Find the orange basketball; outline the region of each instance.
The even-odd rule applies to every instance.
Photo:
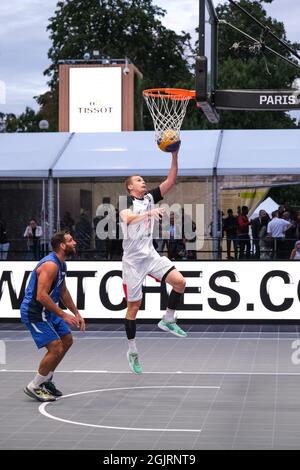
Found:
[[[181,142],[179,138],[179,133],[176,131],[170,129],[162,132],[160,136],[157,141],[157,144],[160,149],[161,150],[165,152],[175,152],[179,147]]]

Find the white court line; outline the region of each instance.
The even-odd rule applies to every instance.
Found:
[[[98,428],[106,429],[123,430],[130,431],[173,432],[195,432],[199,433],[203,430],[199,429],[188,429],[148,428],[122,427],[115,426],[99,425],[74,421],[69,420],[57,417],[52,415],[45,410],[46,406],[49,405],[49,401],[48,403],[44,403],[39,406],[39,412],[48,418],[69,424],[73,424],[82,426]],[[217,386],[142,386],[140,387],[131,387],[115,388],[94,390],[82,392],[66,395],[57,400],[58,401],[75,396],[96,393],[117,391],[128,390],[160,389],[221,389]]]
[[[98,333],[106,335],[111,335],[122,334],[124,330],[105,331],[97,330],[86,330],[83,334],[96,334]],[[260,332],[254,331],[253,332],[249,331],[244,332],[234,331],[229,331],[225,332],[219,331],[221,337],[224,334],[236,334],[237,336],[241,334],[245,335],[250,334],[256,334]],[[15,334],[18,333],[25,333],[29,334],[27,329],[19,330],[7,330],[1,329],[1,323],[0,325],[0,333],[11,333]],[[215,334],[219,332],[187,331],[189,336],[190,335],[202,334],[206,335]],[[154,330],[154,329],[147,332],[149,335],[153,333],[164,335],[165,334],[158,329]],[[279,334],[285,336],[283,335],[288,335],[292,334],[299,335],[299,332],[291,331],[289,332],[279,332]],[[260,334],[267,335],[277,335],[278,332],[263,332]],[[72,330],[72,334],[81,334],[81,332],[77,330]],[[113,338],[113,336],[109,338]]]
[[[218,371],[214,372],[210,371],[206,372],[198,371],[146,371],[141,374],[144,375],[176,375],[197,375],[201,376],[210,375],[241,376],[245,375],[246,376],[250,375],[257,376],[300,376],[300,372],[248,372],[246,371],[238,372]],[[86,374],[127,374],[132,375],[132,371],[125,371],[123,370],[119,371],[97,370],[56,370],[54,374],[61,373],[68,373],[75,374],[73,373]],[[19,369],[0,369],[0,373],[36,373],[36,369],[29,370]]]
[[[167,340],[179,340],[183,341],[192,340],[228,340],[251,341],[291,341],[299,338],[298,334],[297,336],[282,338],[275,337],[270,338],[258,337],[238,337],[240,336],[232,337],[224,337],[221,335],[218,337],[205,337],[199,336],[195,338],[191,337],[180,338],[172,336],[165,337],[163,336],[148,336],[144,337],[142,336],[138,336],[138,340],[151,340],[151,341],[159,339]],[[76,341],[104,340],[121,340],[126,338],[125,336],[115,337],[117,336],[109,337],[104,337],[98,336],[86,338],[81,338],[76,335],[72,335]],[[0,339],[7,342],[32,342],[32,337],[18,339],[2,337],[0,334]]]

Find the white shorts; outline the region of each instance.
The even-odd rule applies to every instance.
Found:
[[[122,266],[123,276],[122,274],[124,291],[127,301],[132,302],[141,300],[143,295],[142,288],[144,281],[147,275],[153,277],[157,280],[160,281],[171,271],[175,268],[172,262],[167,257],[158,255],[142,262],[139,262],[135,265],[127,262],[123,258]]]

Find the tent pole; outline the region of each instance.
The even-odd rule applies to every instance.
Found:
[[[49,170],[48,183],[48,241],[50,242],[54,232],[54,183],[54,179],[52,174],[52,170]]]
[[[60,180],[61,179],[57,178],[57,222],[56,227],[57,231],[60,231]]]
[[[219,249],[221,242],[222,244],[221,237],[222,235],[218,229],[218,227],[221,223],[218,212],[218,177],[217,170],[222,144],[223,136],[224,132],[221,129],[218,139],[215,155],[213,167],[212,178],[212,226],[213,248],[213,259],[215,260],[219,259]]]
[[[45,179],[43,179],[42,182],[42,202],[41,217],[42,229],[43,233],[42,238],[42,245],[43,253],[46,254],[47,239],[46,228],[46,210],[45,197],[46,199],[45,192]]]

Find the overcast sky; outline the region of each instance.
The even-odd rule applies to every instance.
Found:
[[[47,53],[51,44],[46,29],[49,19],[54,13],[57,0],[0,0],[0,80],[6,85],[6,104],[0,104],[0,111],[7,112],[21,113],[28,106],[38,109],[33,96],[38,95],[47,90],[47,78],[43,76],[43,72],[49,64],[47,57]],[[198,21],[198,0],[155,0],[154,3],[169,11],[163,23],[178,32],[184,30],[193,33]],[[273,4],[269,5],[265,4],[268,12],[272,17],[284,22],[289,40],[300,42],[299,22],[300,14],[300,0],[274,0]],[[0,103],[3,102],[3,87],[0,82]],[[221,2],[214,0],[215,5]]]

